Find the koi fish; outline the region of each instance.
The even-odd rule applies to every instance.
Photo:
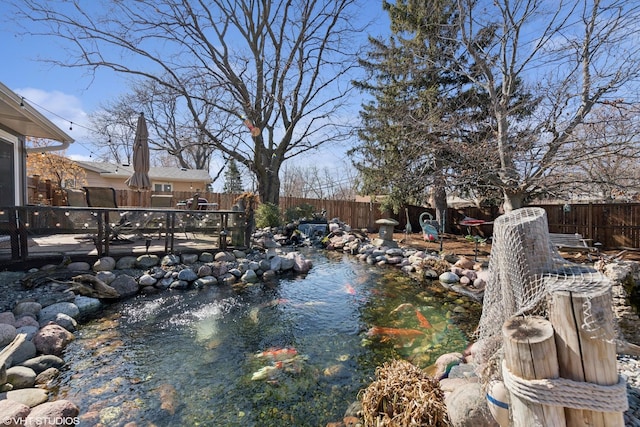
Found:
[[[353,295],[357,294],[356,293],[356,292],[352,285],[348,283],[345,286],[345,290],[348,294]]]
[[[264,357],[276,361],[281,361],[293,358],[298,354],[296,349],[292,348],[284,348],[276,349],[278,348],[273,348],[256,354],[256,357],[260,358]]]
[[[251,380],[255,381],[273,378],[277,372],[279,368],[276,366],[271,365],[273,366],[266,366],[260,369],[252,374]]]
[[[370,328],[366,335],[371,336],[376,336],[380,335],[385,336],[402,337],[406,337],[413,338],[424,335],[426,334],[422,331],[414,329],[403,329],[399,328],[383,327],[375,326]]]
[[[414,308],[413,304],[409,303],[403,303],[390,312],[390,315],[394,315],[400,313],[398,312],[404,311],[410,309],[414,309]]]
[[[416,316],[421,327],[426,329],[430,329],[433,327],[432,326],[425,316],[418,310],[416,308]]]

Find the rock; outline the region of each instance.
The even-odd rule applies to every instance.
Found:
[[[198,261],[198,254],[182,254],[181,259],[182,259],[182,263],[189,265],[193,264]]]
[[[3,347],[7,345],[12,342],[17,335],[17,330],[13,325],[5,324],[0,324],[0,347]]]
[[[451,272],[444,272],[438,277],[440,281],[446,284],[456,283],[459,281],[459,277],[455,274]]]
[[[211,266],[207,265],[203,265],[199,267],[197,272],[197,276],[200,277],[210,276],[212,273],[212,271]]]
[[[33,338],[33,342],[36,347],[37,351],[43,354],[51,354],[59,356],[61,355],[65,347],[74,339],[74,335],[60,326],[55,324],[48,324],[39,330]]]
[[[40,325],[43,325],[50,321],[54,320],[59,313],[65,314],[73,318],[77,318],[80,312],[78,307],[74,303],[70,302],[61,302],[59,303],[53,304],[44,308],[40,311],[39,318]]]
[[[95,277],[103,282],[108,285],[114,281],[116,277],[117,277],[115,273],[111,271],[100,271],[96,273]]]
[[[75,298],[75,293],[67,291],[65,292],[53,292],[44,294],[39,296],[37,302],[41,304],[42,307],[46,307],[55,304],[63,302],[72,302]]]
[[[11,357],[11,365],[18,365],[29,359],[35,357],[37,353],[35,346],[32,341],[29,340],[29,336],[27,333],[27,338],[16,348]],[[35,335],[35,330],[33,334]]]
[[[445,393],[445,396],[452,392],[458,388],[464,386],[470,382],[469,380],[460,378],[443,378],[440,382],[440,386],[441,390]]]
[[[21,363],[21,367],[22,366],[28,367],[32,369],[38,374],[50,368],[54,368],[59,369],[65,364],[64,360],[57,356],[53,355],[41,355],[25,361]]]
[[[79,409],[73,402],[66,400],[58,400],[51,402],[47,402],[32,409],[26,420],[26,426],[32,426],[43,425],[41,420],[61,420],[62,424],[45,424],[48,425],[79,425]]]
[[[473,269],[475,263],[474,261],[463,256],[454,263],[454,266],[459,267],[464,270],[469,269]]]
[[[24,421],[30,412],[30,407],[16,401],[4,399],[6,400],[0,400],[0,424],[4,427],[17,427],[25,425]]]
[[[171,289],[176,289],[181,290],[188,289],[189,285],[189,282],[182,280],[176,280],[172,282],[169,287]]]
[[[32,340],[35,335],[39,329],[39,326],[32,326],[28,325],[26,326],[22,326],[16,329],[17,334],[25,334],[27,340]]]
[[[113,288],[119,293],[122,298],[124,298],[138,294],[139,289],[139,285],[134,278],[126,274],[121,274],[109,285]]]
[[[36,375],[35,371],[30,368],[22,366],[14,366],[6,370],[7,379],[5,381],[13,385],[13,389],[21,389],[33,387],[35,383]]]
[[[35,379],[35,386],[43,386],[49,390],[51,382],[59,375],[59,370],[55,368],[48,368],[42,372],[37,375]]]
[[[83,271],[83,272],[92,270],[91,269],[91,267],[89,263],[85,262],[71,262],[71,263],[67,265],[67,269],[77,271]]]
[[[0,313],[0,324],[6,324],[11,325],[15,327],[15,317],[13,312],[9,311],[5,312]]]
[[[471,382],[457,388],[444,399],[446,404],[450,422],[453,427],[500,427],[490,414],[484,394],[479,383]]]
[[[198,275],[194,271],[189,268],[185,268],[178,273],[178,279],[182,281],[190,282],[195,281],[198,277]]]
[[[143,287],[148,286],[153,286],[157,282],[156,278],[148,274],[143,274],[138,280],[139,285]]]
[[[234,258],[238,259],[242,259],[246,258],[246,253],[240,250],[233,250],[233,254]]]
[[[110,271],[114,270],[116,266],[116,262],[114,258],[110,257],[103,257],[99,259],[93,264],[92,270],[96,272],[101,271]]]
[[[174,254],[168,254],[163,257],[160,264],[162,266],[172,266],[180,264],[180,258],[178,255]]]
[[[199,261],[205,263],[213,262],[214,261],[214,257],[212,253],[208,252],[202,252],[199,257]]]
[[[294,258],[290,257],[286,257],[282,258],[281,266],[281,270],[283,271],[287,271],[293,269],[295,262]]]
[[[215,254],[215,261],[226,262],[230,262],[235,261],[235,257],[234,255],[227,252],[221,251]]]
[[[48,391],[43,389],[37,388],[26,388],[24,389],[14,390],[3,393],[0,393],[0,401],[5,399],[20,403],[29,407],[32,408],[38,405],[42,404],[48,400]]]
[[[259,278],[255,272],[254,270],[248,270],[241,276],[241,280],[246,283],[253,283],[258,282]]]
[[[121,258],[116,262],[116,269],[121,270],[126,270],[134,268],[136,264],[136,257],[132,256],[125,256]]]
[[[38,322],[35,317],[33,317],[30,315],[23,315],[17,319],[14,326],[18,329],[25,326],[33,326],[37,328],[40,326]]]
[[[136,266],[143,269],[148,269],[157,265],[158,265],[160,260],[158,256],[153,254],[147,254],[139,256],[136,260]]]
[[[42,305],[36,302],[29,301],[25,302],[20,302],[14,307],[13,312],[15,317],[18,318],[26,314],[28,314],[36,318],[42,308]]]
[[[282,266],[282,257],[278,255],[277,255],[270,259],[270,269],[274,271],[280,271]]]
[[[277,273],[273,270],[266,270],[263,274],[262,278],[264,282],[265,281],[271,281],[276,279],[277,277]]]
[[[63,313],[58,313],[53,321],[55,323],[62,327],[68,331],[72,332],[76,331],[77,327],[77,321],[73,318]]]
[[[295,254],[294,257],[294,263],[293,267],[294,271],[301,273],[306,273],[310,270],[312,265],[311,264],[310,260],[306,260],[301,254]]]
[[[102,307],[102,303],[99,299],[85,296],[77,296],[74,300],[74,304],[78,307],[79,313],[78,319],[89,315],[100,310]]]
[[[434,378],[438,379],[442,379],[448,377],[450,370],[455,366],[463,362],[463,356],[461,353],[457,353],[447,353],[440,356],[436,359],[435,363],[436,369],[433,375]]]

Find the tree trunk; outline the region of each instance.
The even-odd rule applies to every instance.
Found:
[[[258,192],[262,203],[271,203],[275,205],[279,205],[279,201],[280,181],[278,171],[273,168],[267,168],[258,178]]]
[[[503,204],[503,208],[505,213],[511,212],[513,210],[523,207],[523,203],[525,196],[523,192],[504,188],[503,191],[504,199]]]
[[[444,221],[446,217],[447,207],[447,196],[446,191],[443,185],[439,185],[441,180],[440,179],[436,179],[432,188],[431,201],[435,209],[436,213],[435,219],[442,228],[441,232],[445,232],[444,228],[445,224]]]

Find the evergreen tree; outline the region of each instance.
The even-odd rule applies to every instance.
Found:
[[[236,194],[244,192],[241,175],[239,171],[235,161],[231,159],[228,164],[227,170],[225,172],[225,182],[223,190],[224,193],[232,193]]]
[[[455,19],[455,0],[409,0],[383,4],[391,19],[392,36],[386,41],[371,38],[367,58],[359,61],[369,74],[369,79],[355,83],[359,88],[372,94],[374,99],[361,107],[362,128],[359,133],[362,144],[350,152],[357,159],[353,162],[361,175],[361,190],[368,194],[386,194],[384,205],[396,212],[406,203],[421,204],[431,196],[438,215],[446,209],[446,174],[459,163],[460,151],[452,141],[454,132],[459,132],[460,109],[469,109],[469,100],[463,97],[466,81],[453,73],[442,52],[456,50],[457,42],[450,32],[455,31],[449,23]],[[435,58],[442,56],[442,61],[425,61],[424,57]]]

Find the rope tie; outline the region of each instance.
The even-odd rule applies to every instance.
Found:
[[[540,379],[526,380],[515,375],[507,368],[505,360],[501,365],[505,387],[518,398],[534,403],[552,406],[559,406],[577,409],[604,412],[625,412],[628,408],[628,401],[626,383],[625,379],[619,375],[618,384],[607,386],[584,382],[580,382],[562,378],[552,379]]]

